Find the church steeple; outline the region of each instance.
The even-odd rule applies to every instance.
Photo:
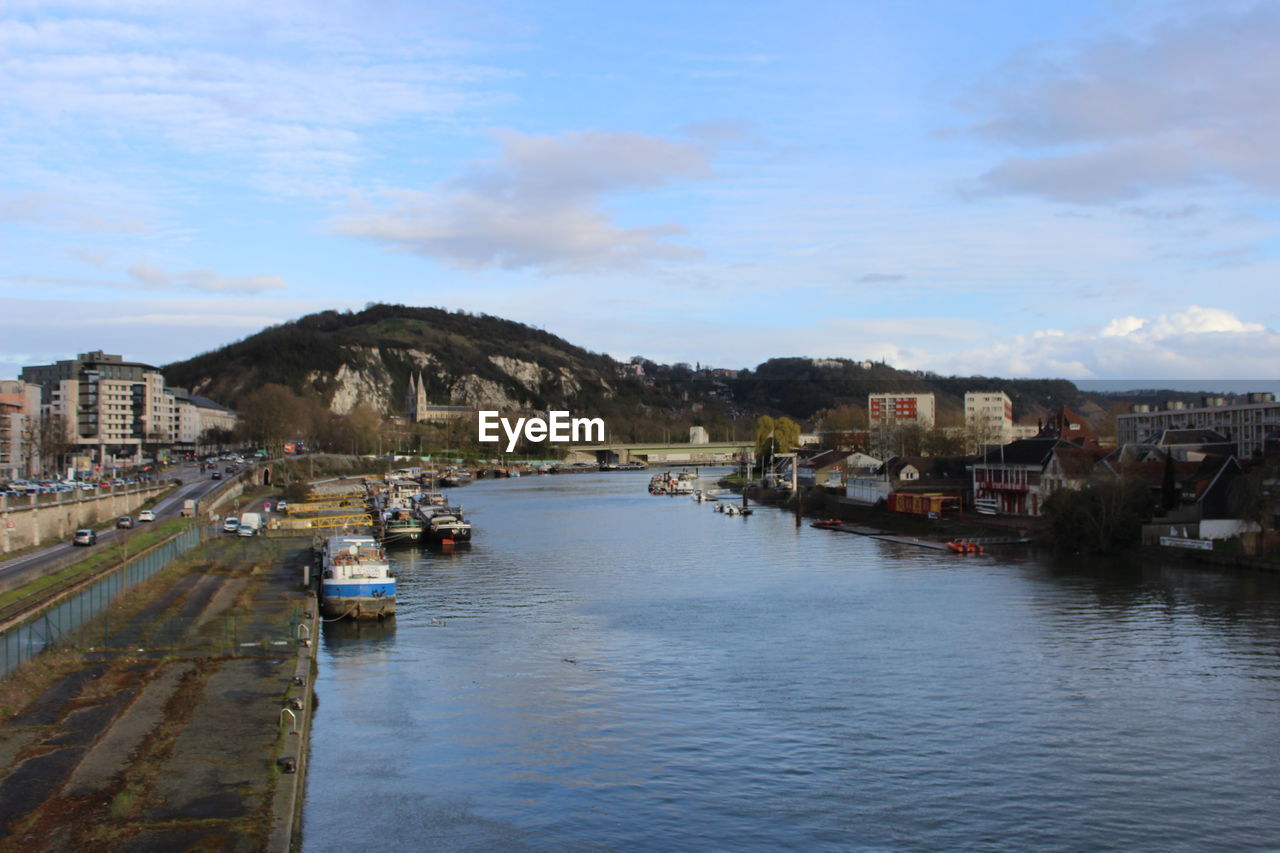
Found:
[[[405,398],[404,409],[407,419],[412,423],[419,423],[426,419],[428,405],[425,382],[422,377],[421,370],[416,375],[411,373]]]

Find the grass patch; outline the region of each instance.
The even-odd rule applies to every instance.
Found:
[[[135,786],[131,784],[117,793],[112,799],[109,807],[111,817],[118,819],[124,818],[132,813],[141,791]]]

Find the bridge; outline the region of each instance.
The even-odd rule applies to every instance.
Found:
[[[585,445],[574,445],[566,448],[566,462],[622,463],[636,461],[642,461],[648,464],[732,464],[738,461],[739,456],[754,449],[754,443],[745,441],[701,444],[681,443],[653,443]]]

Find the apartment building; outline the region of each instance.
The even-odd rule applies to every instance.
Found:
[[[1203,396],[1197,405],[1172,400],[1161,407],[1134,405],[1129,413],[1117,417],[1117,442],[1121,445],[1135,443],[1155,443],[1167,430],[1213,430],[1237,444],[1242,459],[1262,454],[1268,436],[1280,434],[1280,407],[1273,392],[1255,392],[1236,398],[1217,396]]]
[[[207,398],[192,394],[181,388],[171,388],[176,402],[176,420],[175,443],[186,449],[199,449],[203,438],[212,430],[229,432],[235,428],[238,416],[236,412]]]
[[[38,426],[40,410],[40,387],[18,380],[0,380],[0,479],[20,479],[34,474],[39,467],[39,460],[35,458],[35,448],[31,439]]]
[[[62,417],[66,425],[68,439],[77,453],[88,455],[95,464],[135,464],[142,459],[144,447],[171,446],[177,438],[177,402],[173,393],[166,389],[162,373],[154,366],[124,360],[122,356],[93,351],[53,364],[23,368],[21,380],[41,387],[41,411]]]
[[[868,396],[868,415],[870,423],[873,427],[878,424],[915,425],[930,429],[935,424],[935,395],[931,393],[916,394],[898,393],[873,393]]]
[[[978,437],[982,443],[997,443],[1006,444],[1013,440],[1014,423],[1012,401],[1004,391],[972,391],[965,394],[964,403],[964,416],[966,430],[972,435]]]

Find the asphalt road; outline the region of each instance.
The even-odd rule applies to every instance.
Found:
[[[33,568],[56,565],[69,552],[75,550],[90,551],[94,548],[108,545],[120,536],[132,532],[112,527],[98,532],[98,545],[86,548],[74,546],[69,541],[47,546],[12,560],[0,563],[0,582],[13,573],[28,571]],[[157,522],[178,515],[185,499],[200,498],[220,485],[222,481],[212,481],[207,473],[201,474],[197,465],[185,465],[167,472],[167,479],[180,479],[184,481],[183,485],[162,500],[153,508]]]

